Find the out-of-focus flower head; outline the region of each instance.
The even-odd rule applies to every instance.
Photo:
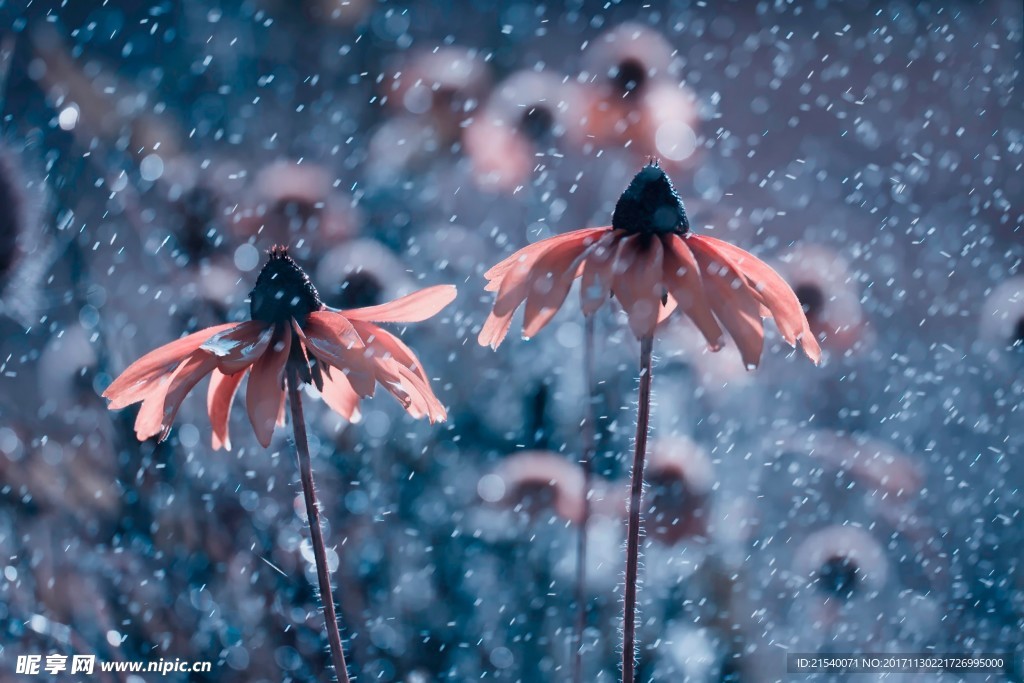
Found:
[[[394,298],[414,288],[414,283],[406,268],[392,250],[376,240],[365,238],[344,243],[326,252],[319,261],[316,270],[317,281],[321,284],[319,290],[323,299],[327,305],[339,308],[353,308],[375,304]]]
[[[823,595],[845,601],[860,595],[869,595],[886,585],[889,569],[883,548],[866,530],[857,527],[833,525],[814,532],[803,541],[795,552],[793,568],[797,575],[811,582],[815,589]]]
[[[425,116],[442,141],[453,142],[460,138],[462,123],[480,106],[490,86],[490,72],[482,55],[475,50],[454,46],[440,48],[430,51],[416,51],[403,56],[383,85],[383,93],[392,109],[415,116]]]
[[[587,49],[585,67],[590,81],[585,129],[597,142],[626,145],[639,158],[658,156],[669,165],[683,167],[692,165],[697,159],[699,109],[696,94],[679,83],[673,48],[657,30],[627,21],[596,38]]]
[[[376,129],[370,141],[368,162],[370,177],[382,182],[388,182],[407,173],[425,170],[438,156],[448,155],[462,143],[465,122],[475,115],[489,91],[491,80],[489,68],[482,55],[473,50],[452,46],[429,51],[415,51],[401,56],[382,85],[382,98],[395,114]]]
[[[465,146],[474,167],[474,178],[482,187],[495,187],[504,191],[512,191],[526,183],[541,157],[549,150],[558,148],[563,138],[579,134],[578,124],[581,114],[581,93],[578,84],[551,72],[519,71],[503,81],[491,95],[485,107],[474,118],[464,133]]]
[[[545,451],[522,451],[504,458],[492,475],[484,475],[498,478],[482,487],[487,496],[484,500],[518,510],[524,510],[532,516],[540,516],[553,512],[564,519],[575,522],[581,521],[585,515],[584,497],[584,476],[580,466],[561,455]]]
[[[523,510],[535,517],[554,514],[565,520],[577,523],[584,519],[584,474],[581,465],[564,455],[549,451],[527,450],[512,454],[503,459],[495,470],[483,476],[478,486],[478,493],[485,502],[516,510]],[[618,518],[624,513],[621,499],[605,480],[591,480],[590,498],[592,514]]]
[[[578,230],[537,242],[511,255],[485,273],[488,291],[497,292],[495,304],[478,337],[479,344],[497,347],[507,335],[515,311],[525,302],[524,337],[532,337],[551,321],[565,300],[574,281],[581,277],[580,297],[584,314],[593,314],[611,296],[625,309],[631,331],[639,338],[653,334],[656,325],[679,308],[699,327],[712,351],[723,347],[723,326],[739,348],[745,367],[755,367],[760,361],[764,336],[762,318],[773,316],[785,340],[792,346],[799,345],[815,363],[820,360],[820,351],[795,294],[775,271],[746,251],[720,240],[691,232],[684,206],[664,171],[653,161],[638,172],[617,202],[610,227]]]
[[[674,544],[689,538],[699,538],[707,535],[710,512],[710,500],[714,476],[711,464],[704,451],[686,437],[674,437],[656,441],[652,446],[648,469],[645,478],[649,486],[649,493],[645,496],[647,535],[668,544]]]
[[[437,421],[446,419],[446,411],[434,394],[419,359],[403,342],[374,323],[423,321],[437,313],[455,298],[455,287],[435,286],[379,306],[347,310],[328,309],[307,276],[282,246],[273,248],[250,295],[251,321],[209,327],[152,351],[129,366],[102,394],[111,401],[111,410],[142,402],[135,424],[138,439],[166,438],[183,399],[205,375],[211,375],[207,407],[213,427],[213,448],[229,448],[228,419],[234,396],[245,374],[250,375],[245,396],[249,417],[260,444],[269,446],[275,425],[284,422],[285,382],[313,383],[329,406],[348,420],[357,420],[359,398],[372,396],[378,383],[396,397],[411,415]]]
[[[298,163],[290,161],[278,161],[262,169],[253,180],[246,209],[238,214],[234,222],[235,230],[241,238],[255,238],[259,244],[300,243],[297,253],[308,254],[331,246],[351,237],[356,231],[355,215],[344,195],[337,189],[335,181],[329,169],[314,163]]]
[[[919,466],[908,456],[886,443],[860,435],[847,435],[828,430],[818,430],[811,432],[801,432],[780,438],[776,436],[770,437],[774,446],[788,452],[803,453],[809,458],[825,465],[832,471],[837,470],[847,473],[871,495],[876,495],[889,506],[912,500],[918,495],[923,484],[923,475]],[[834,473],[826,472],[825,479],[834,478]]]
[[[229,214],[245,197],[245,168],[240,164],[230,160],[221,160],[202,165],[192,163],[186,159],[179,159],[178,163],[166,164],[161,181],[173,211],[166,224],[175,232],[178,246],[192,265],[198,265],[232,243],[231,218]]]
[[[860,299],[859,288],[845,259],[833,250],[823,246],[808,244],[799,246],[782,255],[778,261],[779,272],[790,282],[805,312],[812,331],[826,349],[839,353],[857,349],[872,340]]]

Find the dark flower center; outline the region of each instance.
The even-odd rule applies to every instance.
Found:
[[[647,75],[647,71],[643,64],[636,59],[628,58],[619,63],[615,68],[612,77],[612,82],[617,91],[624,96],[632,93],[640,89],[646,81]]]
[[[539,106],[534,106],[522,115],[520,122],[520,129],[525,136],[534,143],[540,143],[546,141],[552,132],[554,125],[554,118],[550,110],[545,107]]]
[[[856,563],[849,557],[831,557],[823,563],[819,569],[818,586],[821,591],[845,599],[851,597],[860,579],[859,569]]]
[[[686,233],[689,229],[689,223],[682,200],[674,189],[669,178],[660,167],[656,161],[652,161],[636,174],[617,202],[613,213],[612,228],[632,233],[645,234]]]
[[[532,480],[519,484],[514,491],[512,500],[515,502],[515,506],[530,516],[537,517],[547,514],[556,507],[559,495],[559,490],[555,482]]]
[[[328,300],[332,306],[343,309],[357,308],[375,305],[381,303],[384,286],[378,278],[368,271],[355,271],[346,276],[340,284],[333,288]]]
[[[460,99],[457,88],[450,85],[442,85],[432,92],[432,97],[431,101],[432,105],[438,112],[456,112],[459,108],[458,104]]]
[[[661,468],[653,470],[648,480],[651,493],[647,496],[649,509],[657,522],[667,521],[669,526],[692,526],[692,518],[702,516],[701,509],[705,502],[704,496],[692,486],[686,475],[674,470]]]
[[[301,322],[312,312],[322,309],[323,305],[316,290],[306,274],[288,254],[287,248],[275,246],[269,251],[269,259],[262,269],[250,294],[251,319],[278,324],[287,323],[291,317]]]
[[[820,315],[824,309],[825,303],[825,297],[821,288],[814,284],[810,283],[801,283],[796,286],[794,291],[808,318],[814,319]]]

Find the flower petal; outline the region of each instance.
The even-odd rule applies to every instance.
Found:
[[[505,339],[514,311],[528,298],[533,277],[533,268],[539,259],[556,250],[561,251],[567,244],[573,249],[587,249],[598,239],[598,235],[608,232],[609,227],[574,231],[546,239],[526,247],[488,271],[487,277],[492,280],[486,289],[498,292],[492,311],[485,322],[478,337],[478,344],[495,348]]]
[[[567,232],[528,245],[517,251],[488,270],[483,276],[489,281],[499,280],[512,268],[517,265],[522,265],[528,270],[536,259],[549,249],[564,241],[569,241],[594,236],[611,231],[609,226],[597,228],[585,229]],[[488,288],[488,291],[496,291],[496,288]]]
[[[323,389],[320,396],[328,406],[351,423],[360,422],[361,415],[358,409],[360,397],[353,389],[343,372],[336,369],[325,368],[323,375]]]
[[[135,422],[136,437],[141,441],[158,435],[161,442],[167,437],[181,403],[194,386],[204,377],[216,368],[216,360],[208,354],[197,350],[180,364],[171,376],[160,382],[159,389],[149,394],[144,401]]]
[[[679,306],[700,330],[712,351],[721,350],[723,342],[723,333],[709,305],[707,295],[699,273],[698,265],[691,250],[682,238],[673,235],[662,240],[665,248],[664,271],[663,277],[669,292]]]
[[[434,394],[422,365],[415,353],[396,336],[377,326],[363,321],[353,321],[353,325],[366,345],[367,349],[367,357],[371,360],[377,381],[400,401],[405,409],[415,418],[428,417],[432,423],[445,420],[447,415],[443,405]]]
[[[413,371],[394,361],[390,361],[388,365],[399,377],[398,382],[390,381],[382,384],[386,389],[400,400],[408,413],[415,418],[427,417],[431,424],[447,420],[447,413],[444,407],[434,394],[430,386],[416,375]]]
[[[356,320],[353,325],[366,345],[371,348],[371,357],[391,357],[415,373],[425,382],[429,381],[418,358],[412,350],[395,335],[371,323]]]
[[[212,429],[212,446],[214,450],[224,449],[230,451],[231,445],[229,434],[229,423],[230,411],[237,389],[245,374],[244,371],[229,375],[216,369],[212,372],[208,392],[207,407]]]
[[[157,388],[159,379],[173,372],[183,360],[197,349],[208,339],[224,330],[234,328],[238,324],[224,324],[204,329],[164,345],[146,354],[128,366],[107,388],[103,393],[104,398],[111,399],[110,409],[119,409],[145,399],[150,392]]]
[[[275,425],[285,400],[284,375],[285,368],[290,352],[292,340],[292,331],[290,326],[282,325],[276,332],[268,349],[254,363],[250,372],[246,393],[246,407],[253,428],[259,442],[265,448],[270,445]]]
[[[653,333],[658,320],[664,288],[662,283],[663,265],[663,247],[661,241],[655,238],[644,242],[645,238],[639,235],[631,235],[622,239],[614,267],[615,278],[612,292],[627,314],[629,325],[635,336],[642,338]]]
[[[691,235],[687,241],[701,269],[703,281],[712,310],[736,343],[746,368],[758,366],[763,348],[763,328],[760,316],[760,304],[755,293],[732,262],[704,242],[701,236]]]
[[[798,340],[807,356],[815,363],[820,363],[821,350],[811,330],[804,311],[794,291],[777,272],[765,263],[744,250],[721,240],[703,236],[704,244],[714,249],[724,258],[730,259],[734,265],[746,278],[757,297],[770,312],[784,338],[791,346],[795,346]]]
[[[580,292],[582,312],[586,315],[593,315],[609,298],[613,280],[612,268],[617,250],[618,235],[610,232],[603,236],[585,256],[582,266]]]
[[[579,240],[566,241],[551,249],[536,261],[529,278],[529,292],[526,302],[523,336],[528,339],[534,336],[549,323],[565,301],[577,273],[576,261],[589,246],[584,238]]]
[[[522,266],[517,266],[514,270],[507,272],[500,281],[500,287],[492,310],[484,324],[478,337],[478,343],[483,346],[490,346],[495,349],[504,339],[511,324],[511,320],[516,310],[529,295],[529,268]]]
[[[478,343],[482,346],[489,346],[493,349],[497,349],[507,335],[510,328],[514,311],[512,311],[499,316],[492,312],[485,321],[478,338]]]
[[[308,315],[301,331],[300,341],[308,352],[325,364],[336,368],[346,374],[353,388],[361,397],[373,396],[375,383],[372,362],[367,356],[366,346],[351,322],[341,312],[327,311],[319,311]]]
[[[200,348],[218,358],[218,368],[225,374],[234,374],[250,367],[264,352],[269,344],[274,332],[273,326],[261,321],[246,321],[229,330],[216,334],[206,341]]]
[[[426,288],[387,303],[375,306],[341,311],[342,314],[350,320],[360,320],[378,322],[419,322],[434,316],[454,300],[457,293],[456,287],[451,285],[441,285]]]

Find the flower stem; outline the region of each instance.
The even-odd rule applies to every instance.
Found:
[[[577,546],[576,589],[576,599],[577,619],[574,644],[575,648],[572,681],[576,683],[583,683],[583,635],[587,624],[588,608],[585,586],[587,543],[587,531],[591,509],[590,496],[591,490],[592,462],[596,449],[596,431],[594,421],[595,385],[593,361],[594,341],[594,315],[586,315],[585,320],[584,343],[584,371],[587,396],[582,434],[583,444],[583,456],[581,464],[583,475],[583,509],[578,531]]]
[[[624,619],[622,665],[622,683],[633,683],[635,664],[635,636],[636,602],[640,532],[641,503],[643,486],[643,476],[649,421],[653,338],[652,334],[641,338],[640,367],[640,380],[638,396],[638,411],[631,485],[628,527],[626,579],[624,602]]]
[[[315,491],[306,431],[297,374],[293,371],[287,376],[288,398],[291,411],[297,457],[314,554],[321,599],[323,606],[331,656],[338,680],[342,683],[350,683],[345,661],[343,648],[339,631],[326,556],[326,550],[321,527],[319,510]]]

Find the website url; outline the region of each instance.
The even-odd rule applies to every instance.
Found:
[[[155,661],[129,661],[97,662],[95,655],[75,655],[71,657],[57,653],[48,655],[18,655],[15,674],[36,676],[44,673],[52,675],[63,673],[93,675],[98,667],[99,672],[130,673],[153,673],[163,675],[174,673],[209,673],[212,669],[212,661],[192,661],[177,659],[172,660],[162,659]]]
[[[106,672],[157,673],[164,675],[171,673],[211,673],[212,662],[167,661],[163,660],[154,662],[131,661],[127,662],[101,662],[99,666],[101,671]]]

